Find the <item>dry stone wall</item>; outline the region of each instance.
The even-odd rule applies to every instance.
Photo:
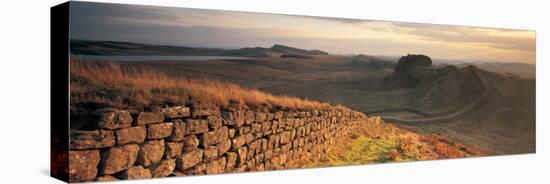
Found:
[[[97,119],[90,130],[74,130],[70,132],[69,172],[70,182],[97,181],[109,181],[121,179],[140,179],[162,177],[272,170],[301,167],[297,162],[304,159],[318,159],[330,150],[330,145],[335,143],[339,138],[368,123],[372,123],[374,119],[357,112],[339,109],[324,110],[260,112],[256,111],[227,111],[191,109],[187,107],[178,106],[162,109],[156,112],[131,113],[123,110],[103,109],[94,113]]]

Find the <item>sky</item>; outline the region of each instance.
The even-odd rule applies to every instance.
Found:
[[[70,35],[72,39],[112,41],[122,41],[152,44],[216,48],[270,47],[276,43],[306,49],[318,49],[334,54],[359,54],[397,56],[409,54],[424,54],[434,58],[456,60],[478,60],[496,62],[510,62],[535,64],[536,42],[535,31],[426,24],[333,18],[225,11],[167,7],[77,2],[71,2],[70,17]]]

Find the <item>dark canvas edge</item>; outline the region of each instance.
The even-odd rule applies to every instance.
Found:
[[[69,64],[69,6],[70,2],[66,2],[50,8],[50,68],[50,90],[51,94],[50,99],[50,135],[50,175],[55,178],[69,183],[69,156],[68,152],[69,148]]]

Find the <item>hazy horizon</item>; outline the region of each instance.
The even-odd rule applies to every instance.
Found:
[[[234,49],[246,47],[270,47],[274,44],[279,44],[306,49],[316,49],[339,55],[358,54],[397,56],[409,54],[424,54],[436,59],[474,61],[507,62],[535,64],[536,54],[535,31],[520,30],[410,23],[348,19],[257,13],[150,6],[78,2],[71,2],[70,34],[72,39],[119,41],[163,45]]]

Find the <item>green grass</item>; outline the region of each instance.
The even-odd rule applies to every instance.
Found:
[[[364,136],[360,136],[353,141],[347,146],[345,146],[345,150],[339,154],[330,154],[328,157],[329,165],[339,166],[346,165],[366,164],[375,163],[383,163],[397,161],[409,161],[418,160],[405,153],[399,153],[399,160],[395,160],[392,157],[392,151],[396,151],[399,150],[400,144],[399,139],[395,138],[383,139],[377,139],[369,138]]]

